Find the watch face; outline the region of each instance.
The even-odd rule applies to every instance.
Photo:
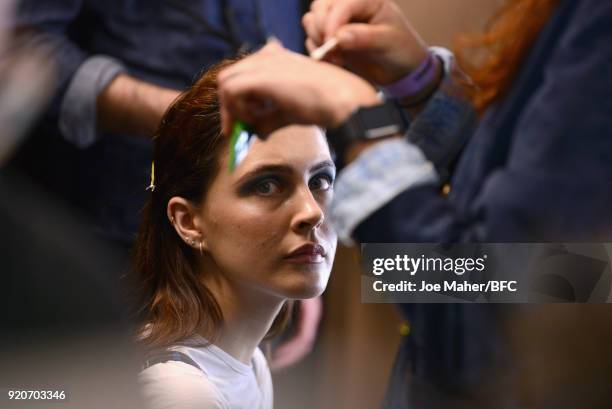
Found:
[[[401,133],[401,129],[399,125],[388,125],[377,128],[367,129],[364,136],[366,139],[373,139],[385,137],[395,135]]]
[[[392,136],[404,133],[408,124],[407,118],[402,113],[401,108],[391,101],[385,101],[384,103],[371,107],[363,107],[359,109],[337,128],[328,131],[327,134],[330,145],[341,162],[347,147],[352,143],[359,140],[380,138]]]
[[[404,132],[404,122],[397,106],[393,102],[387,101],[385,103],[371,107],[362,108],[358,112],[363,129],[361,133],[360,138],[372,139],[390,136]]]

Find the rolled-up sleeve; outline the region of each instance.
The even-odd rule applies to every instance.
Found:
[[[352,244],[351,236],[356,226],[403,191],[411,187],[429,183],[436,184],[437,176],[432,162],[426,159],[421,150],[413,144],[401,139],[394,139],[379,143],[362,154],[357,162],[352,163],[340,173],[335,189],[331,210],[331,219],[340,241],[347,245]]]
[[[109,57],[101,56],[91,56],[77,45],[68,34],[72,25],[85,8],[83,0],[65,0],[61,1],[39,0],[21,0],[18,5],[15,22],[15,29],[23,46],[43,49],[56,68],[56,85],[53,102],[48,114],[58,121],[58,126],[64,137],[79,146],[87,146],[95,141],[96,113],[95,106],[99,92],[119,73],[125,68],[117,61]]]
[[[472,105],[467,99],[465,93],[465,87],[471,80],[459,69],[452,52],[440,47],[431,47],[430,50],[443,61],[444,77],[438,90],[432,97],[423,110],[413,121],[407,134],[408,139],[422,150],[424,154],[435,166],[441,182],[446,182],[450,177],[449,168],[466,144],[473,133],[477,122],[477,115]]]
[[[62,99],[59,115],[59,129],[65,138],[79,147],[87,147],[96,141],[96,107],[98,96],[118,74],[126,71],[125,67],[117,60],[106,56],[92,56],[83,62],[72,78]]]

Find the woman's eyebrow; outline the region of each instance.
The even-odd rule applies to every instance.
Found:
[[[291,174],[294,170],[291,166],[284,164],[267,164],[265,165],[261,165],[247,172],[239,178],[236,182],[236,184],[240,184],[244,181],[252,178],[263,173],[274,173]],[[335,165],[333,161],[329,160],[324,160],[312,166],[309,170],[310,173],[313,173],[321,169],[326,168],[331,168],[335,170]]]
[[[330,160],[325,160],[316,164],[310,168],[310,173],[313,173],[323,168],[332,167],[330,168],[336,169],[334,162]]]
[[[264,165],[259,166],[254,169],[247,172],[239,178],[236,184],[239,184],[246,180],[263,173],[283,173],[287,174],[292,172],[292,168],[287,165],[279,165],[270,164]]]

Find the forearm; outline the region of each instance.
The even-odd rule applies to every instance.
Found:
[[[179,94],[179,91],[161,87],[142,81],[125,74],[120,74],[112,80],[104,90],[97,97],[97,123],[98,129],[109,132],[116,132],[149,137],[155,132],[164,113]]]
[[[433,92],[429,89],[424,91],[431,94],[424,102],[417,107],[418,111],[410,111],[411,124],[406,134],[406,138],[421,149],[426,157],[436,168],[441,183],[447,182],[450,177],[450,167],[456,159],[464,145],[468,142],[477,124],[477,118],[474,108],[466,97],[466,85],[469,81],[457,66],[451,53],[443,49],[435,48],[436,54],[442,61],[443,72],[439,73]],[[346,160],[350,162],[358,157],[360,153],[382,140],[374,140],[354,144],[347,152]],[[401,105],[405,101],[399,101]]]

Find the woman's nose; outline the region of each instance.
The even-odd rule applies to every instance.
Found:
[[[312,191],[308,187],[298,190],[295,200],[296,200],[296,211],[292,223],[292,229],[296,232],[301,234],[306,233],[319,227],[324,222],[324,211],[313,195]]]

